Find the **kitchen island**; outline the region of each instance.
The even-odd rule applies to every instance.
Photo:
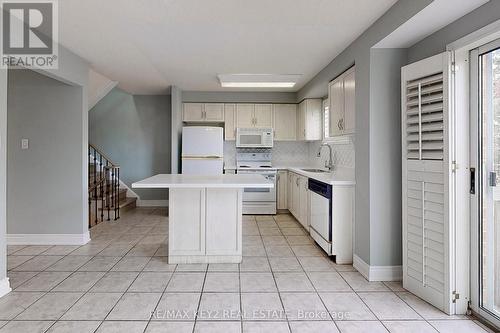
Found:
[[[168,249],[168,262],[172,264],[207,263],[240,263],[242,259],[242,197],[244,188],[272,188],[274,184],[260,175],[242,175],[232,174],[203,176],[199,175],[160,174],[132,184],[132,188],[154,188],[169,189],[169,226]]]

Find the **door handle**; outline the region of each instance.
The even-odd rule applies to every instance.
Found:
[[[498,186],[497,185],[497,177],[496,172],[490,172],[489,175],[489,186],[494,187]]]
[[[475,194],[475,168],[470,168],[470,194]]]

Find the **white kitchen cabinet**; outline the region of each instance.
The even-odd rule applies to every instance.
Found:
[[[297,128],[297,104],[274,104],[274,140],[279,141],[292,141],[296,140],[297,134],[296,128]]]
[[[183,121],[186,122],[199,122],[203,121],[204,117],[204,104],[202,103],[184,103],[183,106]]]
[[[224,104],[220,103],[183,103],[183,122],[224,122]]]
[[[255,104],[254,119],[254,126],[260,128],[272,128],[273,126],[273,105],[271,104]]]
[[[355,68],[352,67],[329,83],[329,99],[330,103],[329,110],[329,127],[330,131],[329,135],[332,137],[348,134],[353,134],[355,131]]]
[[[236,104],[236,111],[237,127],[240,128],[249,128],[254,127],[254,117],[255,105],[253,104]]]
[[[224,107],[224,137],[226,141],[234,141],[236,138],[236,104],[225,104]]]
[[[311,141],[322,140],[322,99],[305,99],[300,103],[298,107],[297,118],[297,139],[304,141]]]
[[[298,186],[299,196],[298,194],[299,200],[299,205],[298,220],[307,231],[309,231],[308,212],[309,207],[308,182],[308,178],[303,176],[299,176]]]
[[[292,195],[292,213],[295,217],[298,221],[299,220],[300,214],[300,200],[299,179],[299,175],[295,174],[293,174],[293,181],[292,188],[293,186]]]
[[[293,207],[293,173],[289,172],[287,176],[287,208],[293,215],[292,211]]]
[[[283,209],[287,209],[288,207],[287,203],[288,203],[287,193],[288,181],[288,171],[284,170],[279,170],[278,172],[277,183],[276,188],[277,186],[277,208],[278,210]]]

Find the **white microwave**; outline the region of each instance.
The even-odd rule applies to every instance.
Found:
[[[236,148],[273,148],[273,128],[237,128],[236,137]]]

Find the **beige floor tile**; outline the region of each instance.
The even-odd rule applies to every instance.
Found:
[[[283,246],[276,246],[270,245],[272,246],[267,246],[265,247],[268,257],[294,257],[294,253],[293,253],[291,248],[287,245]]]
[[[391,333],[436,333],[437,331],[428,323],[424,321],[384,321],[383,324]]]
[[[232,321],[241,319],[240,314],[240,293],[202,293],[197,320],[207,321],[212,320]]]
[[[251,235],[253,236],[243,236],[242,243],[243,241],[243,245],[254,245],[254,246],[258,245],[262,245],[263,243],[261,236],[255,235]]]
[[[17,251],[16,255],[32,255],[34,256],[39,255],[52,247],[51,245],[30,245],[32,246],[27,246],[22,249],[18,251]]]
[[[62,256],[44,256],[41,255],[34,257],[18,266],[13,269],[15,271],[42,271],[44,270],[55,263],[59,260],[63,258]]]
[[[12,255],[16,252],[26,247],[28,245],[7,245],[7,255]]]
[[[333,321],[290,321],[291,333],[315,333],[319,332],[324,333],[335,333],[340,332]]]
[[[113,271],[120,271],[124,272],[129,271],[142,271],[149,261],[150,261],[151,257],[129,257],[125,256],[110,270]]]
[[[298,259],[301,265],[305,271],[335,271],[335,269],[330,259],[326,257],[322,257],[316,256],[318,257],[298,257]]]
[[[262,333],[266,332],[281,333],[291,333],[287,322],[251,322],[247,321],[243,323],[243,333]]]
[[[46,271],[68,271],[70,272],[78,270],[81,267],[86,263],[92,259],[92,256],[78,256],[68,255],[46,269]]]
[[[270,265],[273,272],[301,272],[303,271],[302,267],[296,257],[270,257],[269,260]]]
[[[116,304],[122,295],[121,293],[87,293],[81,298],[63,315],[62,320],[104,320],[108,314]]]
[[[84,293],[57,293],[48,293],[42,297],[29,307],[26,310],[16,317],[16,320],[58,320]]]
[[[133,282],[139,273],[137,272],[108,272],[91,288],[90,292],[123,292],[127,291],[129,287]]]
[[[354,291],[359,292],[382,291],[389,291],[391,290],[381,282],[370,282],[363,277],[360,273],[356,272],[340,272],[343,278],[344,278]]]
[[[319,293],[321,299],[322,299],[330,314],[335,321],[348,320],[376,320],[377,318],[363,302],[357,294],[353,292],[343,293]]]
[[[382,323],[378,321],[342,321],[340,322],[335,322],[342,333],[364,333],[368,332],[373,333],[384,333],[388,332],[386,328],[382,325]]]
[[[157,322],[150,322],[147,327],[145,333],[163,333],[167,332],[178,333],[192,333],[194,326],[194,322],[161,322],[163,323]]]
[[[148,321],[104,321],[96,332],[97,333],[121,333],[125,332],[130,333],[143,333],[147,325]]]
[[[267,255],[265,249],[263,245],[257,245],[259,246],[253,245],[243,245],[242,248],[242,254],[247,257],[250,256],[259,256],[264,257]]]
[[[248,321],[282,321],[287,319],[278,293],[241,293],[241,303],[243,316],[243,320]]]
[[[306,235],[306,233],[303,228],[297,227],[281,227],[281,231],[283,235],[290,236],[302,236]]]
[[[112,243],[96,255],[99,256],[123,256],[127,254],[133,247],[133,245],[129,244],[116,244]]]
[[[288,245],[288,243],[285,237],[283,236],[262,236],[262,240],[264,245],[267,246],[284,246]]]
[[[153,257],[144,268],[143,271],[163,272],[174,271],[178,265],[174,264],[168,264],[168,258],[166,257]]]
[[[314,245],[310,244],[312,245],[293,245],[291,246],[293,251],[297,257],[304,256],[325,256],[325,252],[321,250],[318,246]]]
[[[12,290],[16,289],[17,287],[30,279],[39,273],[40,272],[20,272],[8,271],[7,275],[9,279],[10,286]]]
[[[208,268],[208,272],[238,272],[239,270],[239,265],[237,264],[209,264]]]
[[[259,227],[260,234],[263,236],[279,235],[283,235],[282,234],[279,228],[277,226],[275,227]]]
[[[72,273],[68,272],[42,272],[37,275],[31,279],[19,286],[16,290],[19,291],[49,291],[65,279]]]
[[[75,245],[56,245],[58,246],[53,246],[48,249],[41,254],[45,255],[68,255],[75,250],[81,246]]]
[[[269,272],[270,270],[270,266],[267,258],[265,257],[243,257],[242,261],[240,265],[240,271],[243,272]]]
[[[291,245],[309,245],[314,243],[314,241],[308,236],[286,236],[287,242]]]
[[[155,308],[161,296],[161,293],[125,293],[108,316],[106,320],[149,320],[153,311]]]
[[[18,314],[22,312],[41,297],[44,295],[40,292],[18,292],[14,291],[0,298],[0,320],[10,320],[17,316]]]
[[[67,278],[54,288],[53,291],[77,292],[82,291],[80,292],[85,292],[89,290],[94,284],[104,276],[105,272],[74,272]]]
[[[175,272],[172,277],[166,289],[167,292],[201,292],[203,285],[205,277],[205,273],[197,273],[193,272],[179,273]]]
[[[79,271],[101,271],[105,272],[110,270],[121,258],[122,257],[95,257],[92,259],[80,268],[79,267]]]
[[[298,292],[315,291],[311,283],[305,273],[286,273],[278,272],[280,273],[275,273],[275,277],[279,292]]]
[[[57,321],[46,333],[72,333],[76,332],[81,333],[93,333],[98,327],[102,323],[99,321]]]
[[[422,320],[422,317],[418,314],[404,302],[392,292],[365,292],[357,294],[361,298],[380,320]]]
[[[154,244],[138,244],[132,248],[127,254],[127,256],[137,256],[152,257],[156,252],[159,248],[161,246]]]
[[[222,273],[208,272],[205,281],[203,291],[206,292],[239,292],[240,288],[239,273]]]
[[[164,293],[162,296],[160,301],[153,314],[152,321],[194,321],[200,300],[201,293]]]
[[[277,292],[276,284],[272,273],[262,273],[242,272],[240,274],[241,288],[241,292]]]
[[[143,272],[138,276],[130,287],[128,292],[163,292],[165,289],[172,275],[172,272]]]
[[[176,270],[178,272],[206,272],[208,267],[208,264],[178,264]]]
[[[403,292],[407,291],[403,288],[402,283],[402,281],[385,281],[387,282],[383,282],[388,288],[395,292]]]
[[[306,273],[315,288],[318,292],[323,291],[339,292],[344,291],[352,291],[351,287],[344,280],[339,273],[334,271],[332,272],[308,272]]]
[[[484,333],[486,332],[481,326],[477,325],[474,321],[470,320],[434,320],[428,322],[441,333]]]
[[[217,333],[221,332],[228,333],[241,333],[241,323],[237,321],[235,322],[210,322],[201,322],[196,322],[194,332],[197,333]]]
[[[319,296],[315,293],[280,293],[281,297],[285,311],[286,311],[288,320],[297,320],[301,321],[318,320],[331,320],[330,316]]]
[[[91,244],[87,244],[80,247],[71,253],[73,255],[91,255],[93,256],[97,254],[102,251],[106,246],[107,248],[107,244],[95,244],[97,245]]]
[[[52,321],[12,321],[0,329],[0,333],[38,333],[42,333],[46,331],[53,323]]]
[[[450,316],[443,312],[426,302],[414,295],[409,292],[397,292],[396,294],[420,315],[425,319],[429,320],[450,319],[465,319],[464,316]]]

